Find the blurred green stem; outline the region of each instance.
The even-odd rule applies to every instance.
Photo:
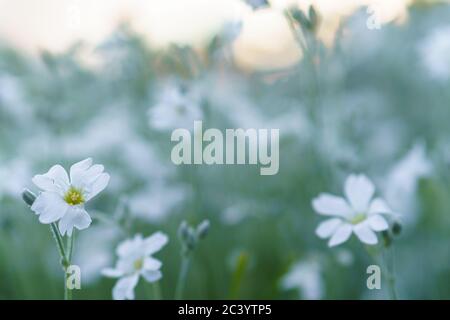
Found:
[[[395,271],[395,250],[393,245],[389,246],[391,247],[386,247],[383,253],[383,260],[385,268],[386,276],[386,280],[387,280],[390,298],[392,300],[396,300],[398,299],[396,290]]]
[[[161,288],[160,287],[159,282],[156,282],[152,284],[153,290],[153,294],[154,300],[162,300]]]
[[[189,268],[190,263],[190,259],[189,255],[185,254],[184,253],[182,260],[181,268],[176,288],[175,296],[175,300],[181,300],[182,298],[185,285]]]
[[[56,243],[58,251],[60,255],[60,259],[61,265],[65,274],[64,279],[64,300],[72,300],[72,295],[71,291],[67,286],[69,274],[66,272],[68,267],[70,266],[70,259],[72,254],[73,244],[73,237],[68,237],[68,255],[64,247],[64,243],[57,226],[55,223],[51,223],[50,227],[51,231]]]
[[[248,264],[248,255],[246,252],[242,252],[237,259],[235,271],[233,272],[230,291],[230,299],[239,299],[239,294],[242,283]]]

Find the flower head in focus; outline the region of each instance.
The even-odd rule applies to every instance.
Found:
[[[383,199],[379,198],[372,199],[375,191],[373,183],[364,175],[350,175],[345,182],[345,193],[346,199],[341,197],[325,193],[321,194],[311,202],[315,211],[320,214],[333,217],[321,223],[316,230],[316,234],[321,238],[325,239],[329,238],[328,246],[332,247],[338,245],[348,240],[353,232],[361,242],[370,245],[374,245],[378,243],[378,239],[375,232],[387,230],[389,227],[388,223],[383,215],[387,215],[392,214],[392,211]]]
[[[140,233],[133,238],[124,241],[118,246],[116,252],[119,258],[115,268],[107,268],[102,270],[102,275],[119,279],[113,289],[113,297],[115,300],[134,299],[134,289],[138,282],[141,275],[147,282],[155,282],[162,278],[162,274],[160,270],[162,263],[151,256],[162,248],[168,241],[168,237],[159,231],[144,239]]]
[[[86,229],[91,223],[91,218],[84,208],[85,203],[89,201],[106,188],[110,178],[109,174],[104,172],[104,166],[97,164],[93,165],[91,157],[71,166],[70,171],[70,178],[63,166],[57,165],[53,166],[47,173],[34,176],[32,180],[35,185],[39,187],[42,191],[31,206],[31,210],[35,212],[39,217],[39,221],[44,224],[49,224],[58,221],[59,232],[63,235],[67,233],[70,237],[74,227],[79,230]]]

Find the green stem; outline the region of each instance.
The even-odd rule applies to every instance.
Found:
[[[154,300],[162,300],[161,288],[160,287],[159,282],[156,282],[152,284],[153,290],[153,294]]]
[[[73,230],[72,236],[69,236],[67,240],[67,259],[70,265],[71,259],[72,261],[73,250],[75,234],[75,230]]]
[[[67,300],[72,300],[72,290],[67,287],[67,284],[70,276],[71,275],[66,272],[65,271],[65,275],[64,294],[64,299]]]
[[[64,270],[65,270],[68,263],[67,258],[65,252],[63,241],[58,229],[58,228],[55,223],[51,223],[50,225],[52,234],[57,246],[58,251],[60,255],[61,260],[61,264]]]
[[[58,226],[54,223],[51,223],[50,226],[51,231],[56,243],[58,251],[60,255],[60,262],[63,269],[65,275],[64,278],[64,300],[72,300],[72,292],[67,286],[69,275],[66,271],[70,265],[70,261],[73,249],[73,237],[68,237],[68,254],[67,254],[64,246],[64,242],[59,232]]]
[[[175,300],[181,300],[182,298],[185,285],[189,268],[190,262],[190,257],[187,255],[183,255],[180,273],[178,279],[175,295]]]
[[[395,271],[395,253],[393,245],[392,244],[390,248],[386,248],[383,254],[384,265],[386,270],[386,278],[388,285],[389,293],[391,301],[392,300],[397,300],[398,298],[396,290]]]

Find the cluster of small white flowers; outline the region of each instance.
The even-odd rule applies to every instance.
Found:
[[[103,165],[93,164],[92,159],[88,158],[71,166],[69,175],[61,165],[54,165],[47,173],[35,176],[31,181],[43,191],[35,199],[30,208],[39,216],[39,221],[44,224],[57,223],[61,234],[71,236],[74,228],[81,230],[86,229],[91,223],[91,219],[84,206],[86,202],[90,200],[106,188],[110,179],[109,174],[105,173]],[[345,198],[326,193],[322,193],[312,201],[312,205],[316,212],[330,218],[320,224],[316,230],[316,234],[322,239],[329,239],[328,244],[331,247],[341,244],[348,240],[353,232],[363,244],[374,245],[379,242],[375,233],[389,229],[388,217],[394,215],[392,211],[383,199],[374,196],[375,192],[375,185],[364,175],[358,175],[352,174],[346,179],[344,188]],[[134,290],[141,276],[148,282],[156,282],[162,278],[161,268],[163,263],[151,256],[163,248],[168,243],[168,237],[161,232],[157,232],[145,239],[139,234],[122,242],[117,248],[116,252],[118,260],[114,268],[106,268],[102,270],[102,275],[119,279],[113,289],[113,298],[117,300],[131,299],[135,298]],[[284,288],[300,288],[306,298],[311,299],[318,299],[324,293],[317,261],[311,262],[302,262],[294,266],[291,271],[283,280],[282,284]],[[208,229],[209,224],[207,222],[204,230]],[[185,235],[185,229],[180,235]]]

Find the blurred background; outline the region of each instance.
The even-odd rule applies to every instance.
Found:
[[[450,5],[449,1],[389,0],[248,0],[39,0],[0,0],[0,299],[62,299],[63,276],[51,234],[19,197],[24,186],[36,192],[30,178],[58,163],[66,167],[89,156],[105,166],[112,178],[109,187],[87,207],[94,220],[91,227],[77,234],[73,263],[82,269],[82,290],[74,292],[74,299],[110,299],[114,280],[101,277],[100,270],[115,263],[114,249],[119,242],[139,232],[146,236],[159,229],[170,236],[169,244],[157,256],[163,263],[162,294],[165,299],[173,298],[181,260],[177,229],[183,219],[194,225],[205,219],[211,220],[210,233],[194,253],[184,298],[199,299],[386,299],[386,291],[366,289],[366,267],[373,262],[356,238],[332,250],[313,233],[321,219],[312,209],[311,200],[321,192],[341,193],[346,176],[354,172],[366,173],[376,184],[377,190],[402,217],[402,234],[395,240],[397,288],[401,299],[450,299]],[[206,128],[280,128],[280,170],[276,176],[260,176],[258,166],[174,166],[170,159],[172,130],[179,127],[192,128],[194,119],[202,119]],[[136,293],[138,300],[147,298],[147,284],[141,280]]]

